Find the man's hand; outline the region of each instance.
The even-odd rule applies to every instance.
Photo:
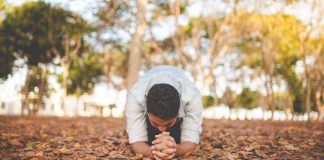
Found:
[[[169,135],[169,132],[164,132],[160,134],[155,136],[156,139],[152,142],[153,144],[152,148],[151,146],[152,151],[152,155],[153,153],[155,159],[159,160],[160,159],[171,159],[175,156],[176,152],[176,146],[177,146],[175,141],[174,138]]]

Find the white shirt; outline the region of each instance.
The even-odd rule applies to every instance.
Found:
[[[180,105],[178,117],[182,117],[183,119],[181,126],[181,142],[190,141],[199,144],[199,135],[202,130],[202,110],[203,110],[200,92],[192,82],[184,75],[183,71],[171,66],[159,66],[150,70],[132,87],[128,93],[126,108],[127,126],[127,130],[129,138],[129,143],[133,144],[132,143],[140,141],[148,141],[147,131],[146,116],[147,111],[146,102],[146,96],[149,90],[153,85],[162,83],[169,84],[176,88],[180,96]]]

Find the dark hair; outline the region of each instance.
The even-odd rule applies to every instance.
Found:
[[[147,112],[151,113],[156,116],[164,120],[174,118],[178,115],[180,104],[180,97],[178,91],[172,86],[168,84],[154,84],[150,89],[148,93],[146,98]]]

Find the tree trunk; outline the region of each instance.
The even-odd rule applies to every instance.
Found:
[[[110,117],[113,118],[113,108],[115,108],[115,104],[111,104],[109,105],[110,113]]]
[[[79,116],[80,110],[79,112],[79,108],[80,96],[76,96],[76,105],[74,109],[74,114],[75,116]]]
[[[134,32],[133,38],[129,51],[130,54],[128,58],[127,80],[126,85],[127,83],[127,89],[130,89],[135,82],[137,81],[139,76],[138,73],[140,69],[142,60],[142,53],[141,48],[142,44],[142,40],[145,33],[146,25],[145,17],[146,11],[147,0],[136,0],[137,7],[136,20],[137,24],[135,34]]]
[[[231,120],[232,110],[233,109],[229,107],[229,115],[228,120]]]
[[[42,71],[41,76],[41,81],[39,85],[39,91],[38,96],[37,103],[35,107],[36,110],[35,111],[36,113],[34,114],[37,114],[39,110],[43,108],[44,102],[43,98],[45,94],[46,90],[47,80],[47,67],[45,66],[46,67],[41,67]]]
[[[22,106],[21,112],[21,116],[25,115],[24,114],[24,110],[27,110],[29,115],[29,106],[28,102],[29,94],[29,87],[32,71],[31,66],[28,66],[27,64],[27,69],[26,80],[22,91],[23,91],[22,105],[21,108]]]
[[[311,119],[310,115],[311,107],[310,99],[311,94],[311,90],[310,77],[307,63],[306,62],[306,55],[305,50],[302,46],[303,52],[302,50],[303,56],[303,62],[305,70],[304,75],[305,73],[306,87],[306,96],[305,94],[306,100],[306,109],[308,120],[309,122]]]
[[[319,83],[318,83],[315,95],[316,101],[315,100],[317,112],[318,113],[317,120],[318,121],[322,120],[321,119],[322,111],[324,109],[324,105],[321,102],[321,97],[324,96],[323,94],[322,96],[323,89],[321,88],[322,86],[323,80],[322,78],[324,77],[320,77]]]
[[[62,63],[63,70],[62,79],[62,87],[61,108],[64,113],[65,116],[66,114],[66,110],[65,106],[66,108],[65,104],[67,93],[67,85],[68,75],[69,69],[69,65],[65,63]]]
[[[263,37],[260,38],[263,38],[262,53],[261,52],[263,68],[265,72],[265,76],[266,80],[265,84],[267,95],[267,101],[268,109],[271,109],[271,120],[274,120],[274,112],[275,108],[274,104],[273,85],[273,72],[274,54],[276,54],[272,52],[272,46],[271,42]]]
[[[288,121],[289,119],[289,115],[290,111],[286,108],[284,110],[285,116],[285,120]]]
[[[274,98],[273,83],[273,76],[271,72],[269,76],[270,76],[270,83],[269,81],[270,88],[270,92],[271,90],[270,95],[270,101],[271,113],[272,111],[271,116],[271,120],[274,120],[274,112],[276,107],[275,105]]]
[[[64,56],[63,56],[61,61],[61,65],[63,68],[62,86],[63,92],[61,96],[61,108],[64,113],[65,116],[66,114],[65,102],[67,95],[67,83],[68,79],[69,71],[70,66],[73,61],[79,55],[77,55],[82,45],[82,37],[80,33],[73,38],[72,39],[70,35],[66,35],[66,36],[63,43],[64,45]],[[72,40],[75,40],[76,43],[75,46],[71,47],[70,45]]]

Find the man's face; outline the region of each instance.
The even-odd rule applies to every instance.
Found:
[[[164,120],[156,116],[151,113],[148,113],[148,117],[150,121],[150,123],[160,131],[162,132],[167,130],[166,129],[174,125],[176,121],[177,117],[166,120]]]

